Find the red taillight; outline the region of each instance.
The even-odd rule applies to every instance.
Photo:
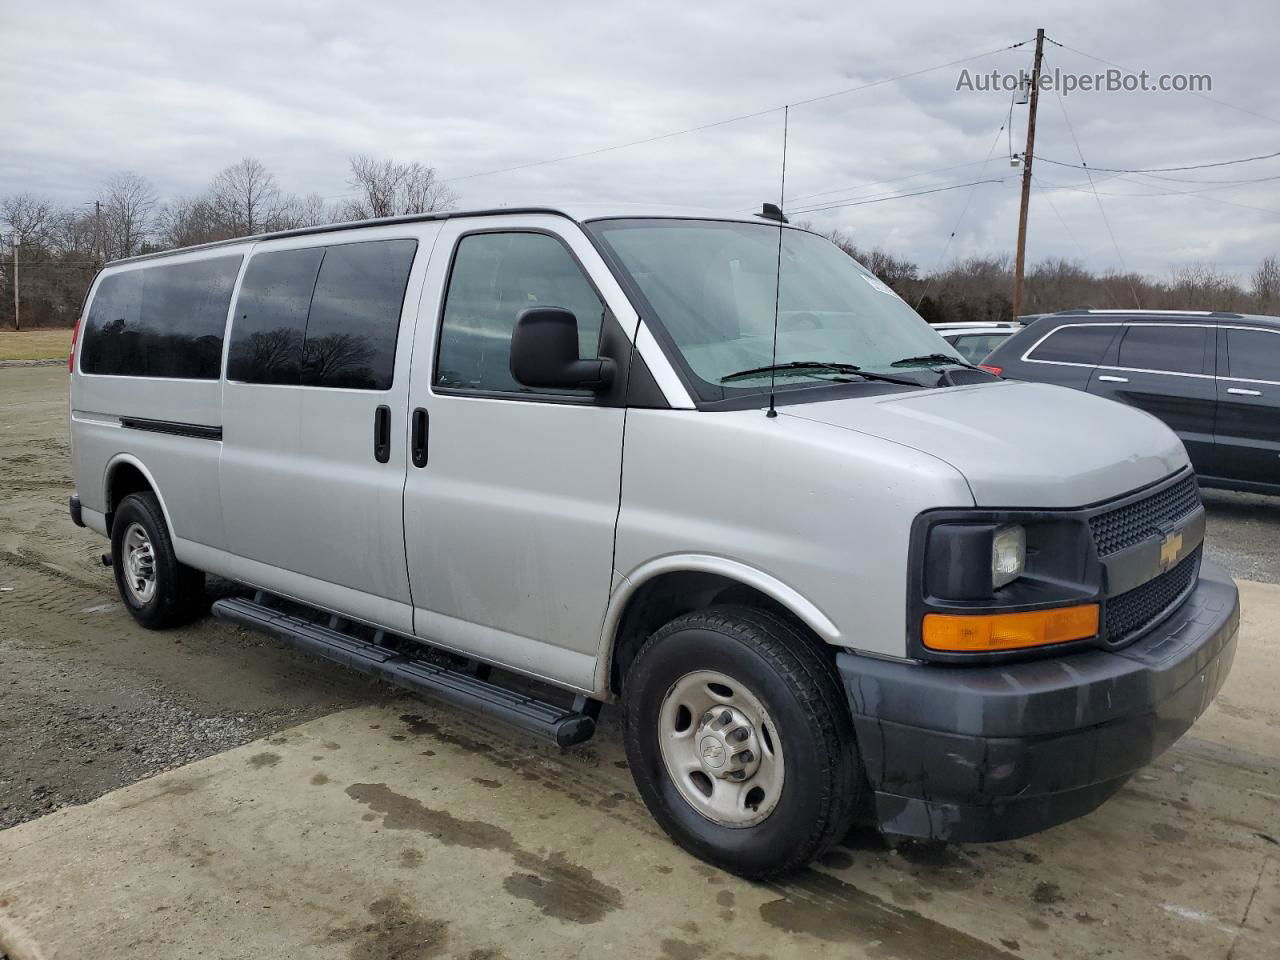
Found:
[[[980,368],[998,377],[1003,376],[1003,368],[999,366],[991,365],[983,363],[985,364],[979,364]]]
[[[73,327],[70,350],[68,358],[68,371],[74,373],[74,367],[75,352],[81,318],[78,317]]]

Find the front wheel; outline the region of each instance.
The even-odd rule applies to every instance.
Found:
[[[842,837],[850,825],[863,782],[852,724],[835,669],[819,642],[780,616],[756,608],[721,606],[679,617],[650,636],[628,671],[624,684],[625,744],[638,789],[652,814],[679,845],[706,861],[748,878],[772,877],[802,867]]]

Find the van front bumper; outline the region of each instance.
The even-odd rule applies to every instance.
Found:
[[[837,661],[851,708],[880,828],[887,833],[960,842],[998,841],[1022,837],[1092,811],[1190,728],[1220,689],[1232,665],[1239,627],[1239,592],[1225,569],[1205,559],[1197,586],[1187,600],[1149,634],[1121,650],[1100,650],[1014,664],[973,667],[903,663],[841,653]]]

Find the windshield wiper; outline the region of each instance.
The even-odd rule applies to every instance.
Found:
[[[917,365],[924,365],[951,364],[985,372],[982,368],[958,357],[937,353],[904,358],[893,362],[890,366],[896,368]]]
[[[772,373],[796,370],[811,370],[853,375],[868,380],[875,380],[911,386],[921,386],[918,382],[897,377],[865,371],[859,366],[847,363],[812,361],[793,361],[784,363],[752,368],[732,373],[720,378],[720,383]]]

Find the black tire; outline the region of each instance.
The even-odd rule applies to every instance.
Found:
[[[655,819],[681,847],[709,863],[749,879],[776,877],[803,867],[843,837],[849,829],[865,783],[848,708],[834,664],[818,640],[777,614],[750,607],[720,606],[682,616],[663,626],[647,640],[626,674],[623,691],[625,748],[639,792]],[[705,668],[739,681],[766,709],[781,741],[786,770],[777,804],[763,821],[750,826],[725,826],[704,816],[681,793],[669,775],[658,741],[662,701],[680,678]]]
[[[126,607],[137,622],[147,629],[159,630],[186,624],[201,614],[205,608],[204,573],[179,562],[174,552],[171,539],[163,513],[155,496],[149,492],[131,494],[124,498],[114,513],[112,524],[112,565],[118,590]],[[154,561],[155,585],[153,594],[144,603],[127,584],[127,561],[124,544],[128,532],[135,524],[141,526],[150,544]]]

